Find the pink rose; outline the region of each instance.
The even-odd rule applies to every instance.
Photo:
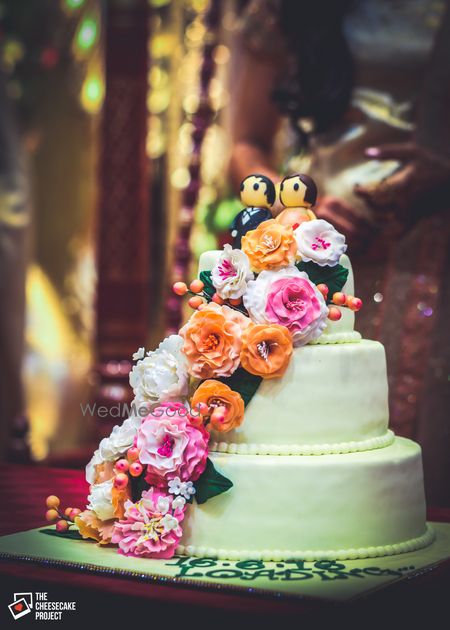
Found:
[[[247,292],[244,297],[244,303],[252,320],[259,324],[267,324],[272,323],[284,326],[289,330],[292,336],[294,346],[301,346],[318,338],[326,328],[328,311],[324,298],[317,288],[309,279],[306,273],[299,271],[296,267],[292,266],[276,272],[270,271],[263,271],[256,280],[249,283]]]
[[[208,450],[209,434],[203,426],[195,426],[191,423],[188,411],[182,403],[164,403],[153,410],[151,414],[144,419],[137,433],[136,444],[140,452],[139,461],[147,467],[146,479],[148,483],[161,487],[167,486],[169,480],[178,477],[183,481],[195,481],[202,473],[206,465]]]
[[[136,503],[126,500],[124,518],[114,524],[111,542],[119,545],[119,553],[126,555],[166,559],[173,557],[177,546],[182,534],[182,529],[180,524],[184,517],[185,501],[179,497],[175,498],[152,488],[143,492],[141,500]]]

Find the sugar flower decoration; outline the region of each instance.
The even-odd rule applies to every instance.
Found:
[[[101,545],[110,544],[113,529],[115,521],[113,520],[103,521],[98,518],[95,513],[89,510],[85,510],[78,515],[75,519],[75,524],[77,525],[80,535],[85,539],[92,539],[97,541]]]
[[[98,459],[100,458],[104,461],[115,461],[127,451],[133,444],[137,429],[134,420],[128,417],[121,425],[114,426],[110,436],[102,439],[98,448],[99,455],[93,455]]]
[[[137,434],[136,446],[140,451],[139,459],[142,464],[147,466],[146,480],[152,485],[166,487],[170,480],[178,478],[182,481],[197,480],[205,468],[208,451],[209,433],[201,426],[194,426],[188,416],[187,409],[180,403],[165,403],[158,407],[142,422]]]
[[[168,489],[170,493],[181,497],[186,500],[188,500],[194,495],[196,491],[193,485],[192,481],[183,482],[179,477],[175,477],[174,479],[169,481],[168,485]]]
[[[250,264],[247,256],[241,249],[232,249],[231,245],[226,244],[217,263],[211,272],[211,280],[219,296],[224,300],[241,298],[244,293],[245,293],[248,281],[253,279],[254,275],[250,269]]]
[[[275,323],[286,327],[291,334],[294,346],[302,346],[318,338],[326,328],[328,311],[324,298],[317,288],[309,279],[306,273],[299,271],[296,267],[292,266],[277,272],[264,271],[253,281],[249,282],[248,288],[243,300],[250,317],[254,323],[263,324]]]
[[[172,497],[152,488],[143,492],[141,500],[135,503],[128,500],[125,504],[125,511],[124,518],[115,523],[112,536],[111,542],[119,545],[119,553],[126,555],[167,559],[173,556],[182,534],[181,523],[184,517],[184,506],[175,505]]]
[[[105,521],[114,518],[114,507],[112,499],[113,480],[111,479],[102,483],[92,485],[90,488],[90,493],[88,497],[88,509],[94,512],[95,514],[100,520]]]
[[[313,262],[321,266],[335,266],[339,261],[340,257],[346,250],[345,236],[337,231],[332,224],[322,219],[310,221],[304,222],[294,231],[299,254],[304,262]]]
[[[183,345],[182,349],[187,359],[191,375],[197,378],[203,379],[215,377],[228,377],[239,367],[239,357],[242,344],[241,338],[243,330],[250,324],[250,320],[241,313],[226,306],[220,306],[214,302],[210,304],[195,312],[180,331],[180,335],[183,339]]]
[[[196,390],[191,400],[191,408],[196,417],[207,422],[208,427],[219,432],[227,432],[241,425],[244,418],[244,403],[240,394],[232,389],[227,385],[217,380],[211,379],[203,382]],[[203,416],[199,416],[198,411],[203,404],[207,406],[208,412]],[[214,411],[219,408],[223,408],[223,417],[216,418]]]
[[[146,415],[146,410],[149,411],[152,405],[162,402],[183,399],[188,393],[188,377],[186,359],[181,351],[183,340],[179,335],[172,335],[163,340],[155,351],[150,351],[144,358],[140,359],[130,372],[129,380],[135,396],[133,403],[133,409],[141,418]]]
[[[277,324],[261,324],[249,326],[243,334],[243,346],[241,352],[241,363],[243,368],[252,374],[266,378],[272,378],[281,377],[285,372],[288,366],[292,353],[293,347],[291,334],[285,326],[281,326]]]
[[[248,257],[252,270],[258,273],[264,270],[277,270],[292,264],[295,260],[297,250],[297,246],[292,227],[281,224],[274,219],[270,219],[261,223],[257,228],[246,233],[242,238],[242,249]]]
[[[144,347],[140,347],[132,356],[133,360],[136,361],[142,359],[145,355],[145,349]]]
[[[85,470],[86,472],[86,481],[92,486],[97,480],[97,473],[98,467],[104,463],[104,460],[100,453],[98,448],[94,453],[91,459],[87,465]]]

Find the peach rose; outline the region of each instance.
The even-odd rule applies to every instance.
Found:
[[[226,306],[220,306],[215,303],[211,303],[194,313],[179,333],[183,339],[182,351],[188,360],[188,370],[192,376],[202,379],[217,377],[228,377],[239,367],[239,357],[242,344],[241,338],[243,330],[250,324],[250,320],[241,313]]]
[[[75,519],[75,523],[79,530],[81,536],[85,539],[92,539],[97,541],[101,545],[110,544],[113,529],[115,521],[114,519],[107,521],[101,521],[92,511],[86,510],[79,514]]]
[[[292,227],[287,225],[283,225],[274,219],[270,219],[260,224],[255,230],[248,231],[242,238],[242,249],[246,254],[249,259],[252,270],[258,273],[264,270],[276,270],[292,264],[295,260],[297,250],[297,246]]]
[[[113,486],[111,493],[112,504],[114,509],[114,517],[120,519],[124,517],[125,511],[124,505],[126,501],[131,499],[130,491],[128,486],[123,489],[119,489]]]
[[[293,347],[291,334],[285,326],[275,324],[261,325],[250,325],[243,334],[243,345],[240,356],[242,367],[252,374],[266,378],[272,378],[281,377],[287,369],[292,353]]]
[[[209,423],[209,428],[221,432],[226,432],[241,425],[244,418],[244,403],[242,398],[239,393],[231,389],[228,385],[216,380],[206,380],[196,390],[191,400],[191,408],[194,414],[201,403],[206,404],[210,413],[203,416]],[[225,408],[225,418],[221,421],[216,421],[213,414],[214,410],[219,407]]]

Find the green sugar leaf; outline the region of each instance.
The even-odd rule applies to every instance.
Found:
[[[77,529],[70,529],[64,532],[59,532],[54,529],[47,528],[39,530],[41,534],[46,534],[52,536],[56,536],[61,538],[65,538],[75,540],[84,540]]]
[[[211,271],[202,271],[199,276],[199,278],[204,284],[204,288],[203,290],[205,294],[207,294],[210,300],[216,291],[216,290],[212,283],[211,276]]]
[[[306,272],[311,282],[317,285],[321,283],[327,285],[329,292],[329,303],[331,300],[332,295],[336,292],[340,292],[347,280],[349,271],[339,264],[332,267],[328,266],[324,266],[322,267],[313,262],[305,262],[301,261],[295,265],[300,270],[298,271]]]
[[[227,385],[233,390],[239,393],[244,401],[244,405],[247,406],[256,392],[262,380],[262,377],[251,374],[241,367],[240,367],[229,377],[216,379]]]
[[[209,499],[225,492],[231,488],[234,484],[227,478],[218,472],[209,458],[208,458],[205,470],[199,478],[194,484],[196,492],[194,496],[197,503],[200,504],[204,503]]]

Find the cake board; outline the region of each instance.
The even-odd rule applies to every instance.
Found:
[[[210,591],[237,592],[257,597],[297,599],[310,598],[339,602],[348,602],[403,580],[412,578],[434,569],[443,562],[450,560],[450,523],[430,523],[437,537],[432,545],[418,551],[383,557],[338,561],[302,562],[224,561],[207,558],[196,558],[185,556],[176,556],[168,560],[128,557],[118,554],[116,548],[99,546],[81,539],[61,537],[49,528],[39,528],[0,537],[0,560],[26,562],[38,565],[102,575],[135,579],[144,582],[182,586]]]

